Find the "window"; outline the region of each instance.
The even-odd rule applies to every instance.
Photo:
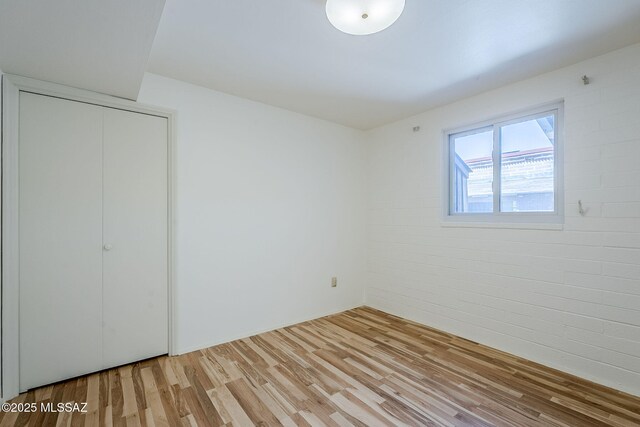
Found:
[[[561,154],[560,145],[562,104],[550,106],[503,118],[487,123],[447,132],[448,174],[449,189],[447,218],[464,221],[545,222],[561,222],[561,216]]]

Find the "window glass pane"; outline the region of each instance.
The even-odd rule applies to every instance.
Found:
[[[493,142],[493,129],[481,130],[473,134],[465,133],[451,136],[454,157],[451,174],[453,187],[453,194],[452,209],[453,213],[480,213],[493,212],[493,164],[492,160]]]
[[[554,114],[544,117],[538,118],[504,126],[500,128],[501,154],[501,183],[500,206],[502,212],[554,212],[554,145],[555,131]]]

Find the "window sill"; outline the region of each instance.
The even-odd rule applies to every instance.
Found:
[[[539,230],[551,230],[562,231],[565,225],[558,223],[519,223],[497,222],[470,222],[462,221],[441,221],[441,227],[454,228],[485,228],[508,229]]]

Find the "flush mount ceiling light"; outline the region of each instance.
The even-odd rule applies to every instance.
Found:
[[[405,5],[405,0],[327,0],[326,5],[326,13],[331,24],[339,30],[352,35],[366,35],[375,33],[384,30],[394,23],[401,15]]]

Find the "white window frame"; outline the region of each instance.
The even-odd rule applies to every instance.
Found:
[[[564,220],[564,184],[563,131],[564,127],[563,118],[563,101],[558,101],[513,113],[465,126],[445,130],[443,150],[444,156],[443,170],[444,174],[443,203],[443,225],[463,225],[516,226],[531,225],[525,228],[560,228]],[[499,129],[503,126],[547,116],[554,114],[554,212],[500,212],[501,181],[500,134]],[[453,177],[455,157],[452,136],[459,136],[466,133],[470,134],[493,129],[493,212],[481,213],[454,213],[454,181]]]

